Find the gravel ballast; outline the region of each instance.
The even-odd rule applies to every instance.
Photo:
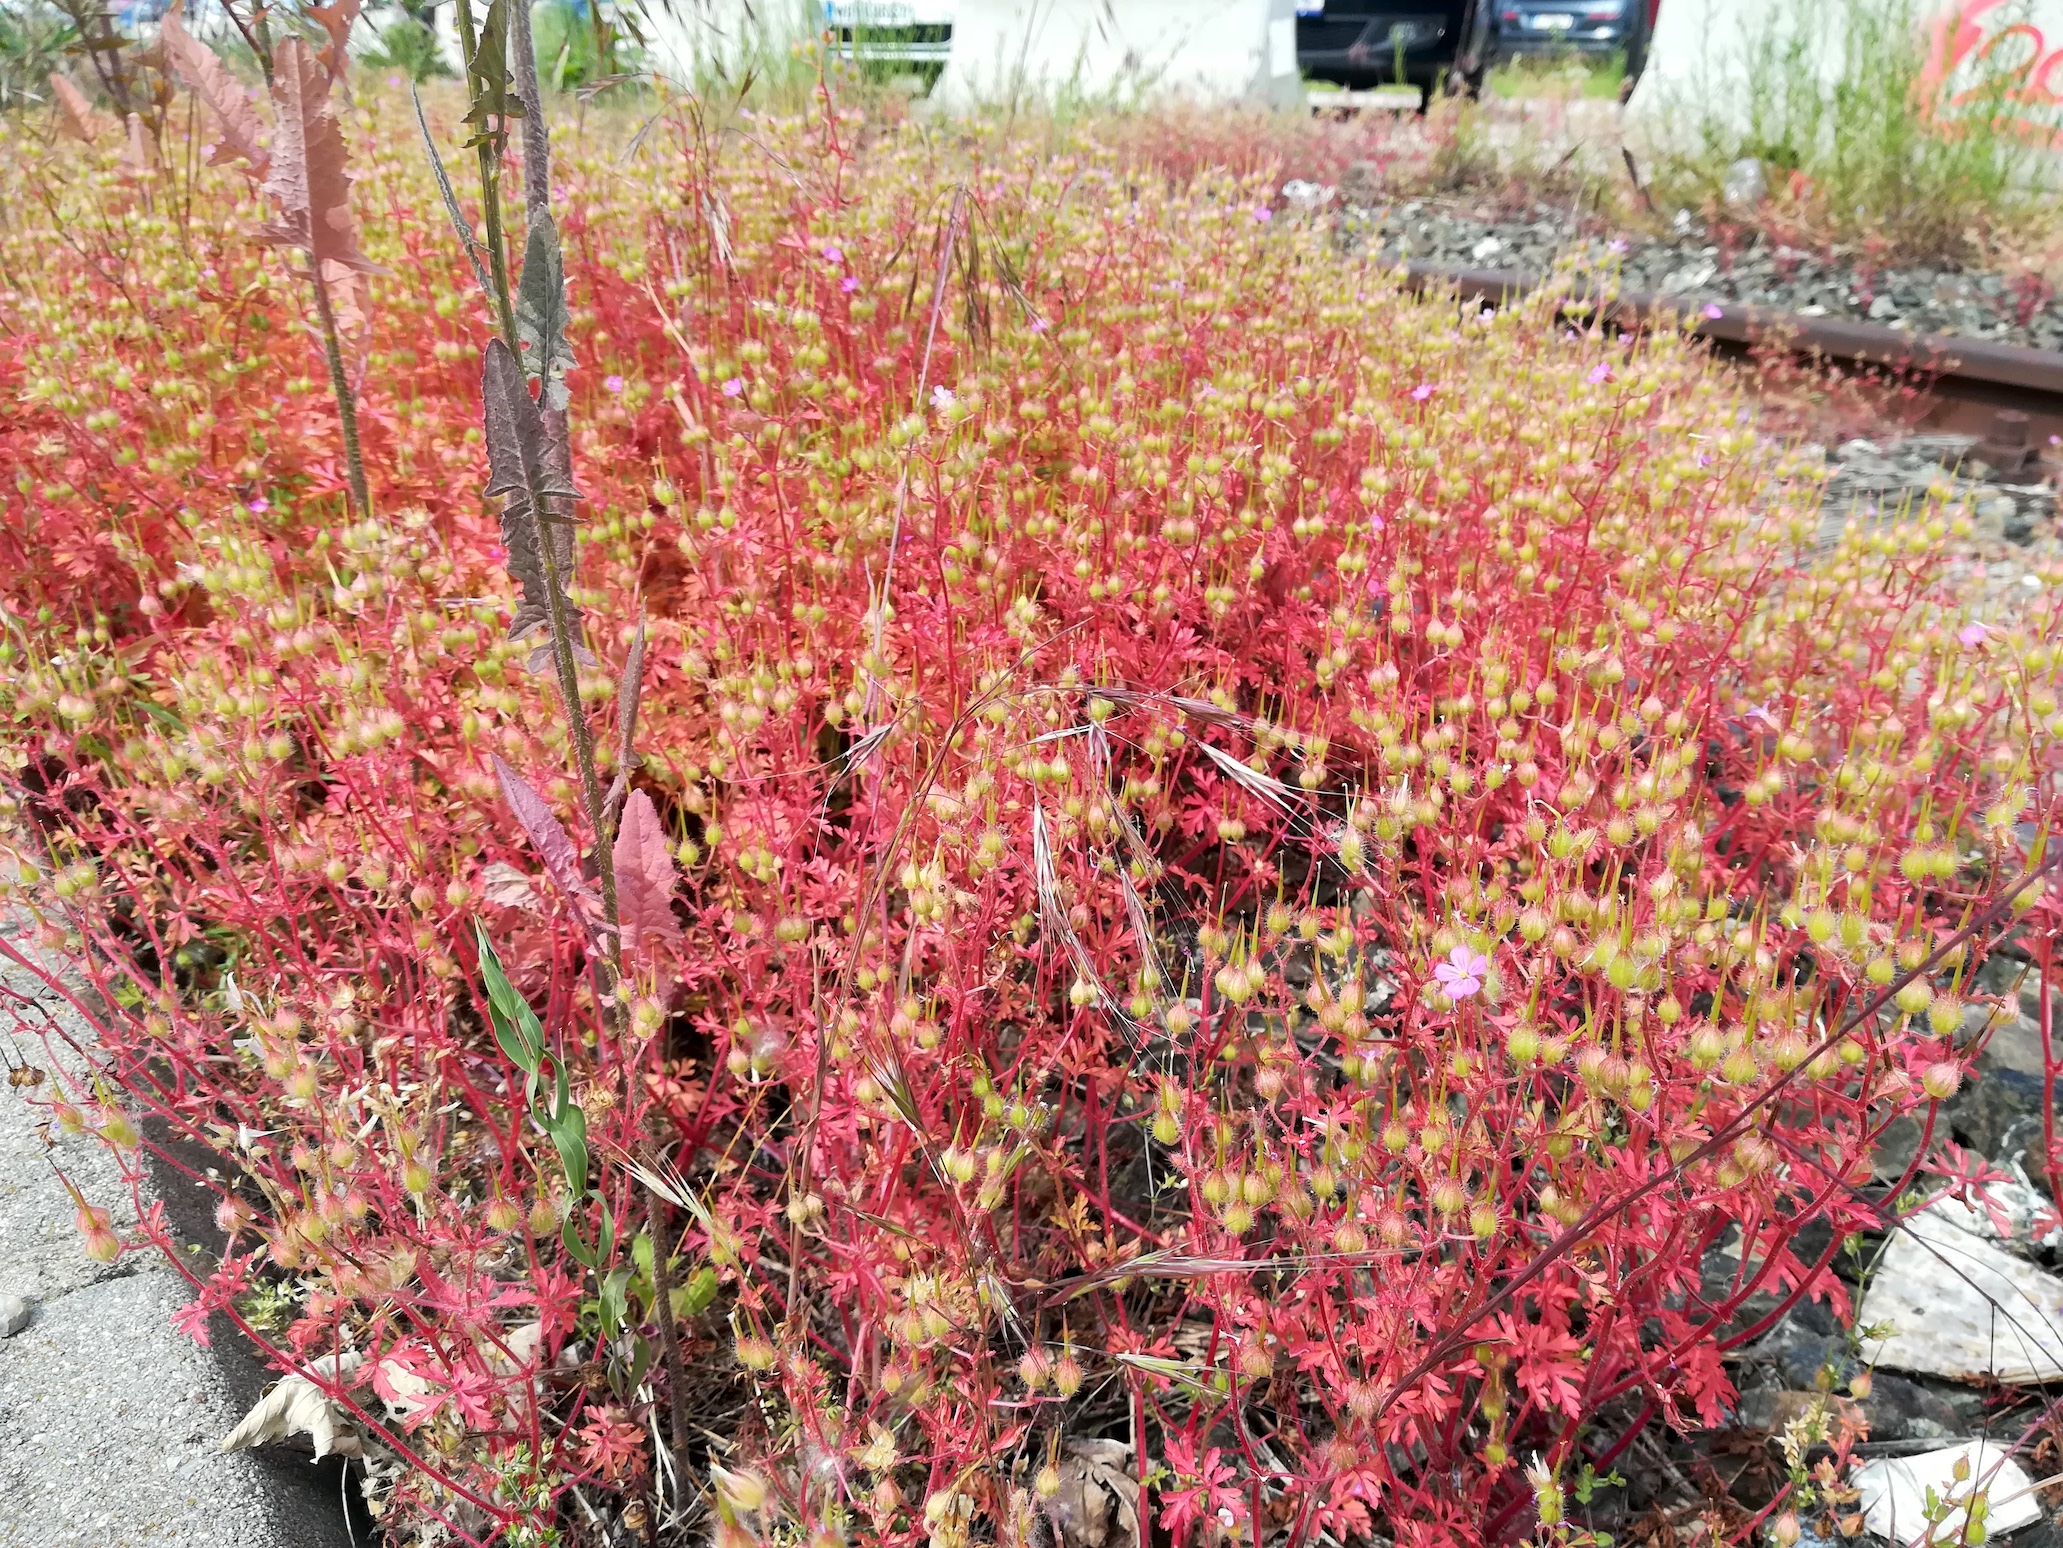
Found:
[[[1540,275],[1573,250],[1619,265],[1621,290],[1718,304],[1743,303],[1924,333],[1952,335],[2043,349],[2063,349],[2063,303],[2007,275],[1920,265],[1873,269],[1862,262],[1787,248],[1758,235],[1749,246],[1728,248],[1692,226],[1668,241],[1637,235],[1617,237],[1580,227],[1563,212],[1500,215],[1462,210],[1425,199],[1380,205],[1349,205],[1343,214],[1347,240],[1388,260]]]

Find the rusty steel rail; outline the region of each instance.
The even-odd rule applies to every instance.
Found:
[[[1709,303],[1720,315],[1710,316],[1705,301],[1634,292],[1601,294],[1578,288],[1569,300],[1598,308],[1600,321],[1624,327],[1678,326],[1726,346],[1762,345],[1898,376],[1924,378],[1929,392],[1963,411],[1950,416],[1983,432],[1987,460],[2018,467],[2034,461],[2037,434],[2063,433],[2063,353],[1958,336],[1915,332],[1851,320],[1802,315],[1748,303]],[[1542,286],[1542,279],[1525,273],[1405,264],[1406,286],[1421,294],[1447,293],[1496,305],[1507,304]]]

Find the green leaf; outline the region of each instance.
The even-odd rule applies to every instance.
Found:
[[[626,1304],[626,1291],[632,1272],[628,1266],[618,1266],[602,1280],[599,1305],[601,1325],[604,1337],[612,1339],[619,1335],[623,1327]]]
[[[654,1363],[656,1352],[652,1342],[640,1336],[633,1336],[632,1351],[625,1391],[636,1392]]]
[[[570,1191],[575,1199],[583,1198],[587,1193],[589,1158],[586,1140],[586,1121],[584,1111],[570,1099],[565,1069],[562,1064],[557,1071],[557,1090],[552,1113],[545,1126],[558,1152]]]
[[[598,1269],[605,1250],[614,1240],[613,1214],[605,1200],[601,1205],[600,1223],[595,1242],[591,1245],[583,1238],[578,1226],[578,1209],[569,1214],[562,1227],[562,1243],[570,1255],[590,1270]]]
[[[482,976],[488,997],[490,1017],[497,1041],[505,1056],[525,1072],[535,1074],[544,1058],[544,1036],[541,1024],[528,1004],[509,981],[483,927],[476,922],[476,937]]]
[[[675,1286],[672,1290],[670,1300],[675,1315],[684,1318],[699,1315],[713,1303],[720,1287],[719,1277],[715,1269],[705,1266],[694,1273],[684,1285]]]
[[[543,384],[542,403],[547,409],[564,410],[570,401],[564,375],[577,363],[567,340],[568,314],[562,252],[556,226],[549,213],[539,212],[530,219],[524,262],[514,309],[521,360],[526,376]]]
[[[655,1279],[655,1253],[652,1239],[648,1234],[640,1232],[634,1239],[631,1245],[631,1257],[639,1272],[647,1281]]]

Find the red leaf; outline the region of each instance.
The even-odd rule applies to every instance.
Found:
[[[677,944],[681,931],[670,906],[676,871],[666,836],[650,798],[642,791],[632,791],[626,802],[613,851],[619,920],[624,954]]]

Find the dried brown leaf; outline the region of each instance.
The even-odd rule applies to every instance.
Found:
[[[91,145],[110,133],[119,132],[121,127],[117,120],[96,108],[68,77],[54,72],[48,80],[60,109],[60,126],[70,137]]]
[[[355,355],[362,352],[370,339],[370,288],[366,274],[334,260],[324,261],[322,271],[325,288],[339,333]]]
[[[346,1456],[363,1455],[364,1442],[350,1413],[310,1378],[297,1373],[287,1375],[268,1391],[220,1444],[224,1452],[287,1441],[297,1436],[308,1436],[318,1459],[333,1453]],[[343,1385],[352,1385],[363,1357],[353,1352],[313,1362],[322,1376]]]
[[[664,829],[648,794],[634,789],[627,799],[612,854],[617,888],[618,914],[624,957],[670,947],[680,940],[680,928],[670,906],[675,876],[674,863]]]
[[[574,563],[571,525],[556,508],[574,498],[567,449],[547,440],[545,418],[530,395],[521,364],[498,337],[489,341],[483,364],[483,394],[490,477],[484,493],[505,496],[501,525],[508,566],[522,593],[511,623],[510,638],[518,641],[550,627],[550,589],[540,539],[541,524],[560,576],[560,602],[570,625],[576,628],[581,613],[563,593]],[[555,506],[554,517],[540,524],[534,517],[530,490],[535,482]]]
[[[1139,1485],[1128,1469],[1130,1447],[1112,1440],[1075,1440],[1067,1443],[1065,1454],[1059,1461],[1060,1489],[1038,1506],[1059,1548],[1137,1548],[1140,1543]]]
[[[239,158],[250,164],[253,176],[263,177],[270,165],[258,113],[244,87],[218,56],[185,30],[177,5],[167,11],[161,22],[159,40],[171,69],[207,107],[218,125],[220,136],[209,157],[210,164],[223,164]]]
[[[132,113],[127,116],[127,140],[120,159],[120,165],[125,175],[141,178],[154,175],[155,163],[151,143],[143,121],[139,115]]]
[[[483,901],[492,906],[516,909],[533,913],[541,912],[540,899],[531,879],[519,869],[503,861],[494,861],[483,867],[479,877]]]

